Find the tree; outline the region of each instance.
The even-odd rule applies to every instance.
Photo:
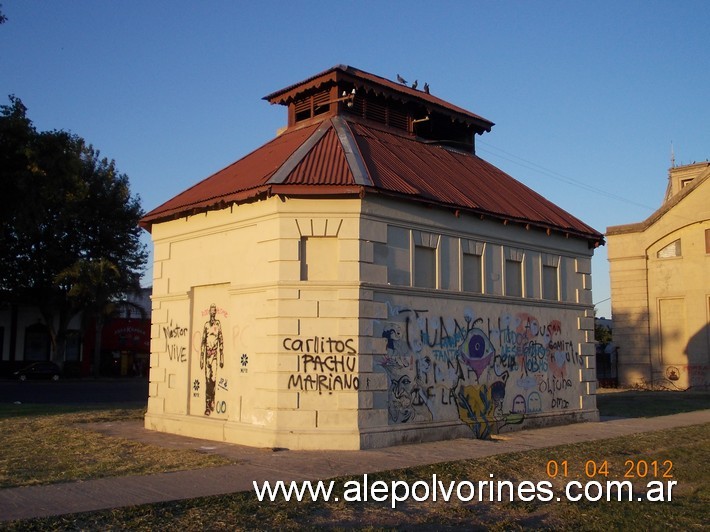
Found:
[[[90,316],[95,322],[95,329],[93,364],[92,372],[97,377],[100,372],[101,337],[106,318],[112,314],[115,307],[114,302],[114,286],[121,283],[121,273],[116,265],[105,257],[95,261],[81,259],[60,273],[56,278],[59,283],[70,287],[67,296],[76,303],[78,308],[82,308],[84,312],[83,328],[85,329]]]
[[[52,359],[63,361],[65,336],[70,320],[80,312],[99,317],[106,305],[138,287],[147,254],[140,240],[138,221],[143,214],[139,197],[131,195],[128,177],[116,170],[115,161],[100,157],[100,153],[78,136],[62,131],[38,132],[27,115],[27,110],[18,97],[10,96],[10,105],[0,107],[0,219],[2,226],[0,237],[0,299],[13,305],[30,303],[38,307],[48,327],[52,344]],[[96,275],[97,270],[107,275]]]

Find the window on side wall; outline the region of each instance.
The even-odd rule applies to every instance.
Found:
[[[424,246],[415,245],[414,256],[414,285],[418,287],[431,288],[436,288],[436,248],[432,248]]]
[[[541,256],[541,262],[542,270],[541,274],[542,278],[542,298],[546,300],[559,301],[559,273],[560,257],[559,255],[543,253]]]
[[[710,254],[710,229],[706,229],[705,232],[705,242],[706,254]]]
[[[523,297],[523,268],[524,252],[522,249],[510,248],[505,248],[504,278],[505,280],[504,293],[506,296]]]
[[[522,297],[522,261],[511,259],[506,259],[505,264],[505,295],[509,296]]]
[[[403,286],[411,286],[411,260],[410,251],[411,240],[410,231],[404,228],[393,226],[388,226],[387,231],[387,252],[385,256],[387,261],[388,275],[388,284]]]
[[[437,288],[437,252],[439,245],[439,235],[422,231],[415,230],[411,232],[414,253],[413,260],[413,282],[414,286],[426,288]]]
[[[462,287],[465,292],[482,293],[482,256],[480,255],[468,253],[464,253],[463,256]]]
[[[657,252],[657,258],[663,259],[668,258],[678,257],[682,256],[681,249],[681,240],[677,239],[664,247]]]
[[[542,270],[542,293],[543,299],[556,301],[559,300],[558,266],[543,265]]]
[[[461,290],[472,293],[483,293],[483,256],[485,243],[473,240],[465,239],[461,239]]]

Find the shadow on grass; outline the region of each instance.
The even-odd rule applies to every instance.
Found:
[[[683,392],[675,391],[655,391],[630,390],[622,392],[606,393],[598,393],[597,398],[597,406],[601,417],[623,417],[632,418],[661,416],[706,409],[710,409],[710,392],[690,391]]]
[[[8,404],[0,404],[0,419],[19,417],[29,417],[50,415],[69,414],[87,412],[120,410],[124,411],[145,409],[144,405],[137,403],[126,403],[76,404],[63,404],[57,405],[24,403]]]

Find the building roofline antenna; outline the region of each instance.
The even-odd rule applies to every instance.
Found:
[[[671,168],[675,168],[675,159],[674,150],[673,141],[671,141],[671,150],[670,154],[671,164]]]

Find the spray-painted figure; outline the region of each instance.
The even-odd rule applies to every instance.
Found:
[[[401,333],[398,326],[392,326],[384,329],[382,333],[382,337],[387,339],[386,350],[387,356],[391,357],[395,355],[396,351],[396,343],[401,337]]]
[[[205,324],[203,330],[201,345],[200,368],[205,370],[206,389],[205,396],[206,405],[205,408],[205,415],[209,416],[214,410],[215,406],[216,371],[218,362],[221,369],[224,365],[223,338],[221,324],[216,318],[217,309],[215,304],[211,304],[209,311],[209,319]]]

